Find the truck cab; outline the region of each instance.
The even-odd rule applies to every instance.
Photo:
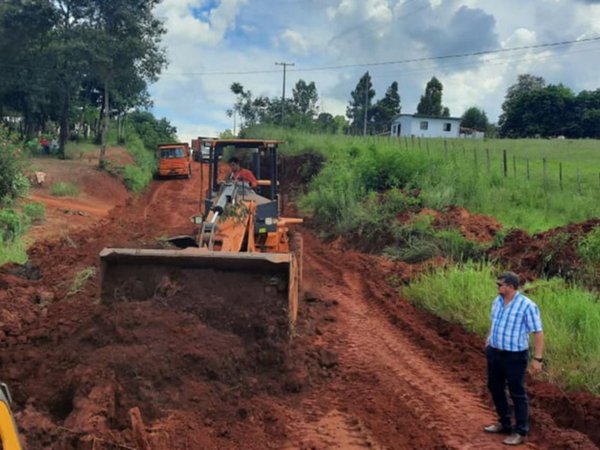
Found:
[[[191,154],[189,146],[187,143],[171,143],[169,144],[159,144],[157,152],[158,160],[158,174],[160,177],[181,176],[190,178],[192,174],[191,165]]]

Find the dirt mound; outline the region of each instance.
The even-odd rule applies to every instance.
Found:
[[[487,243],[493,240],[497,234],[503,227],[495,218],[481,214],[473,214],[464,208],[456,206],[451,206],[442,212],[435,212],[433,215],[435,219],[433,223],[433,227],[444,229],[456,229],[468,240],[483,243]]]
[[[513,230],[507,235],[501,248],[494,250],[490,253],[491,257],[509,265],[514,271],[529,280],[542,276],[561,276],[568,280],[572,278],[581,266],[581,262],[577,254],[577,247],[581,238],[600,225],[600,219],[591,219],[585,222],[557,228],[530,236],[525,230]]]

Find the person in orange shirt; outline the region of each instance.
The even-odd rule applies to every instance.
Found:
[[[230,177],[236,181],[247,182],[252,189],[256,188],[257,184],[257,180],[253,173],[249,170],[241,167],[239,159],[236,157],[231,157],[228,161],[231,171]]]

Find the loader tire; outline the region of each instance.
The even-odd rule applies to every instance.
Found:
[[[300,232],[293,232],[290,237],[290,251],[294,254],[298,268],[298,287],[300,291],[302,289],[303,273],[303,238]]]

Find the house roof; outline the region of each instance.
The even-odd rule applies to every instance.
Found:
[[[420,118],[433,119],[452,120],[456,120],[460,121],[462,119],[459,117],[448,117],[436,116],[420,114],[399,114],[392,120],[395,120],[401,117],[407,117]]]

